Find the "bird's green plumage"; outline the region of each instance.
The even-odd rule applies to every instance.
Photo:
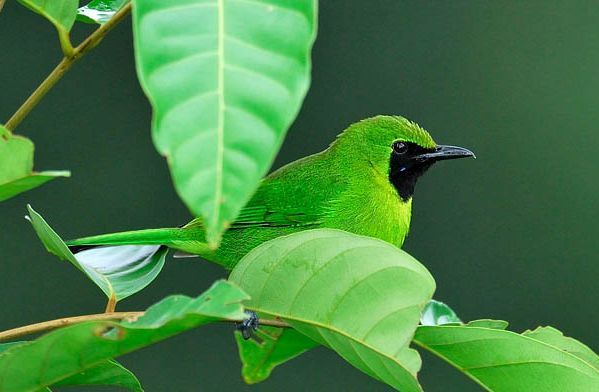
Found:
[[[264,178],[253,197],[224,235],[219,248],[215,250],[210,249],[204,240],[204,230],[200,219],[196,219],[181,228],[156,229],[103,235],[70,241],[69,245],[161,244],[189,253],[197,254],[230,269],[249,251],[260,244],[276,237],[307,229],[324,227],[338,229],[382,239],[398,246],[402,245],[409,230],[412,199],[402,200],[390,180],[390,160],[395,140],[409,142],[429,151],[437,147],[430,135],[416,124],[399,116],[378,116],[355,123],[338,136],[328,149],[288,164]]]

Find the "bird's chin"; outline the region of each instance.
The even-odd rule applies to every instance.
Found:
[[[409,165],[392,167],[390,171],[389,180],[396,190],[401,199],[406,202],[413,196],[418,178],[419,178],[434,164],[434,160],[429,162],[425,162],[413,163]]]

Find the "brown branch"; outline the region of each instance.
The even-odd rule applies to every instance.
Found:
[[[143,312],[118,312],[116,313],[107,313],[86,315],[70,317],[52,320],[20,327],[1,332],[0,333],[0,341],[10,340],[19,337],[51,330],[62,327],[83,322],[90,321],[135,319],[143,315]]]
[[[112,321],[126,320],[133,321],[144,315],[144,312],[138,311],[124,312],[106,313],[86,315],[62,318],[24,326],[0,332],[0,342],[14,339],[19,337],[43,332],[79,323],[90,321],[99,321],[114,320]],[[260,319],[260,325],[282,328],[288,328],[291,326],[285,322],[279,320],[265,319]],[[243,320],[223,320],[224,322],[237,323]]]
[[[90,50],[99,44],[106,34],[120,22],[127,14],[131,9],[131,3],[128,3],[116,13],[109,21],[102,25],[83,41],[80,45],[73,49],[72,53],[68,53],[46,78],[27,99],[11,117],[6,123],[5,127],[10,130],[14,130],[31,111],[41,100],[52,87],[56,84],[75,62],[86,54]]]

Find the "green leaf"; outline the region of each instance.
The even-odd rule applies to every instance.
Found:
[[[142,387],[137,379],[132,373],[117,362],[112,360],[108,360],[88,368],[81,372],[68,377],[53,385],[59,386],[76,385],[103,385],[118,386],[129,389],[133,391],[143,391]],[[20,341],[22,342],[13,342],[0,344],[0,354],[10,348],[25,344],[29,344],[31,342]],[[38,387],[43,389],[45,385],[38,385]]]
[[[509,324],[508,322],[503,320],[485,319],[479,319],[481,320],[476,320],[468,322],[466,326],[473,327],[487,328],[494,329],[498,329],[503,330],[507,328]]]
[[[154,246],[120,246],[117,250],[119,254],[115,254],[114,248],[96,248],[78,253],[76,257],[60,237],[32,207],[28,205],[29,219],[35,231],[47,250],[57,256],[62,260],[68,261],[76,267],[90,279],[105,293],[108,298],[115,298],[121,300],[141,290],[153,281],[162,269],[168,249],[164,247]],[[104,251],[111,251],[111,257],[101,257]],[[113,260],[118,260],[117,264]]]
[[[280,1],[274,0],[136,0],[133,9],[133,27],[138,77],[154,109],[153,137],[157,150],[167,158],[177,192],[195,215],[203,217],[209,243],[214,246],[219,242],[221,234],[234,219],[253,193],[262,177],[267,171],[289,127],[299,110],[310,81],[310,50],[315,37],[317,4],[315,0]]]
[[[77,14],[78,0],[17,0],[22,4],[33,11],[43,16],[53,24],[59,32],[59,34],[65,34],[70,31],[74,23]]]
[[[67,177],[71,174],[67,171],[48,171],[39,173],[33,172],[34,145],[30,140],[24,137],[12,134],[7,129],[0,125],[0,202],[8,199],[18,194],[34,188],[57,177]]]
[[[422,325],[438,325],[451,324],[456,323],[460,325],[461,321],[457,315],[449,306],[442,302],[434,300],[431,300],[425,307],[421,317],[420,321]]]
[[[546,327],[539,327],[532,331],[526,331],[522,333],[522,335],[549,344],[569,353],[585,361],[597,369],[599,369],[599,357],[587,346],[573,338],[565,337],[562,332],[552,327],[548,326]]]
[[[103,363],[107,360],[144,347],[193,328],[218,320],[239,320],[246,317],[240,302],[249,298],[241,289],[229,282],[219,281],[201,296],[194,298],[179,295],[168,297],[147,310],[146,314],[134,322],[91,321],[62,328],[49,333],[34,341],[11,348],[0,354],[0,391],[17,391],[21,392],[38,391],[40,387],[54,385],[71,376]]]
[[[0,184],[4,184],[29,175],[33,167],[33,157],[34,145],[30,140],[24,137],[16,135],[12,135],[6,128],[0,126]]]
[[[77,374],[66,378],[52,385],[57,386],[95,385],[115,386],[128,389],[132,391],[143,392],[143,389],[140,383],[133,373],[114,360],[107,360],[96,365],[90,367]]]
[[[418,353],[409,346],[424,307],[431,298],[435,287],[434,281],[427,269],[405,252],[385,242],[336,230],[320,229],[304,231],[267,242],[254,249],[239,262],[229,278],[240,285],[252,298],[248,305],[250,309],[284,319],[300,332],[334,350],[350,363],[371,376],[405,392],[422,390],[415,377],[421,363]]]
[[[414,338],[415,343],[445,360],[489,391],[500,392],[528,391],[561,392],[599,391],[599,357],[586,346],[574,339],[565,337],[557,330],[550,327],[540,328],[534,331],[527,331],[521,334],[500,329],[508,323],[491,322],[484,320],[460,326],[423,326],[419,327]]]
[[[8,343],[1,343],[0,346],[0,354],[8,349],[16,346],[22,344],[27,343],[25,342],[10,342]]]
[[[239,332],[234,333],[239,350],[239,354],[243,365],[242,374],[244,381],[249,384],[258,383],[268,378],[275,367],[284,363],[298,356],[304,352],[314,347],[318,346],[318,343],[293,329],[289,328],[285,329],[281,328],[261,326],[256,333],[259,342],[253,339],[245,340]]]
[[[33,189],[45,183],[58,177],[70,177],[70,172],[66,171],[43,171],[45,172],[31,173],[25,177],[12,181],[6,183],[0,184],[0,201],[6,200],[26,191]]]
[[[128,0],[92,0],[86,5],[79,8],[78,7],[76,20],[80,22],[95,24],[103,24],[109,21],[112,17]]]

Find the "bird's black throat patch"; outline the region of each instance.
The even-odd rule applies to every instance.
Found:
[[[408,145],[408,149],[402,154],[397,153],[395,150],[391,153],[389,173],[389,179],[403,201],[407,201],[413,196],[417,180],[422,175],[431,167],[434,161],[418,161],[413,158],[416,156],[431,151],[412,143],[404,143]]]

